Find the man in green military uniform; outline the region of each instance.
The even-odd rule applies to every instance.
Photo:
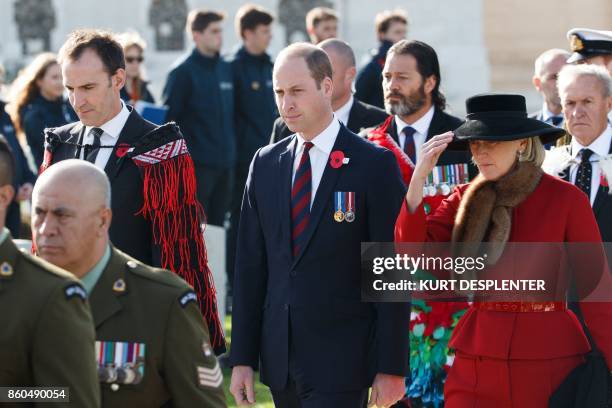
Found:
[[[112,216],[110,206],[110,185],[104,172],[88,162],[74,159],[54,164],[40,176],[34,188],[32,224],[34,239],[39,255],[54,264],[62,267],[80,278],[88,293],[96,331],[96,355],[103,407],[158,407],[162,406],[185,407],[226,407],[222,384],[223,379],[221,370],[210,345],[208,332],[198,308],[195,292],[180,278],[171,272],[147,266],[112,247],[107,236]]]
[[[31,387],[68,387],[69,401],[53,405],[60,407],[100,407],[100,394],[97,382],[94,355],[94,333],[92,317],[87,303],[85,290],[72,275],[50,264],[19,251],[13,242],[5,225],[5,218],[14,194],[12,179],[14,170],[12,157],[7,142],[0,136],[0,311],[0,364],[0,386]]]

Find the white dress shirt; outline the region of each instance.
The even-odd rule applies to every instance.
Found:
[[[334,114],[336,117],[343,125],[348,126],[349,117],[350,115],[350,111],[354,102],[354,98],[351,94],[351,96],[348,101],[344,105],[334,112]]]
[[[321,181],[323,173],[327,164],[338,134],[340,129],[340,123],[334,115],[329,126],[313,139],[311,141],[314,145],[309,151],[312,177],[311,182],[312,191],[311,192],[311,208],[314,201],[316,192]],[[299,132],[293,142],[298,144],[296,145],[293,165],[292,186],[297,171],[302,153],[304,149],[304,139]]]
[[[428,136],[429,129],[434,113],[434,105],[424,115],[413,124],[409,124],[405,122],[397,115],[395,115],[395,122],[401,149],[404,150],[404,148],[406,137],[402,130],[407,126],[411,126],[416,131],[413,136],[415,144],[416,159],[418,162],[421,147],[425,142]]]
[[[125,104],[121,100],[122,107],[119,113],[109,121],[98,127],[104,131],[100,139],[101,146],[115,146],[120,134],[128,119],[130,113]],[[112,148],[100,148],[100,149],[96,157],[95,166],[103,170],[110,158],[113,150]],[[90,132],[93,127],[91,126],[86,126],[83,141],[83,145],[92,145],[94,140],[93,136]],[[81,149],[80,158],[84,160],[84,149]]]
[[[572,138],[571,147],[571,154],[573,158],[577,163],[573,164],[570,168],[570,179],[573,184],[575,184],[578,169],[580,161],[580,149],[587,148],[595,152],[591,155],[590,159],[592,167],[592,175],[590,197],[591,206],[594,202],[600,185],[601,170],[598,161],[609,154],[609,151],[612,140],[612,126],[609,124],[602,134],[598,137],[588,146],[583,146],[578,142],[576,138]]]

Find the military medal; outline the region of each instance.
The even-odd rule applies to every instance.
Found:
[[[139,343],[118,342],[106,341],[96,341],[95,348],[98,370],[99,379],[101,383],[126,384],[137,384],[142,381],[144,374],[145,352],[145,343]]]
[[[434,196],[438,194],[440,183],[441,178],[440,173],[440,167],[438,166],[433,169],[433,183],[430,188],[430,196]]]
[[[342,192],[336,192],[335,195],[335,203],[334,207],[336,210],[334,214],[334,220],[339,223],[344,221],[345,216],[344,212],[343,199],[344,198]]]
[[[456,178],[457,170],[457,166],[456,164],[452,164],[451,166],[450,164],[450,174],[449,187],[451,188],[451,192],[457,184]]]
[[[354,221],[355,219],[355,203],[354,205],[355,197],[355,193],[353,192],[347,192],[347,211],[345,214],[345,220],[350,223]]]
[[[450,194],[451,189],[448,183],[449,183],[449,179],[450,173],[449,175],[450,166],[441,166],[442,178],[442,183],[440,187],[441,194],[445,196],[446,196]]]

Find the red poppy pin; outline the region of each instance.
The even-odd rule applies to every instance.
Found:
[[[117,157],[122,158],[130,151],[131,147],[130,145],[124,143],[117,145],[116,151],[115,153]]]
[[[345,157],[343,152],[339,150],[335,150],[337,151],[333,151],[330,155],[330,159],[329,163],[332,168],[337,169],[341,167],[342,165],[350,163],[349,162],[349,158]]]
[[[605,188],[609,187],[608,181],[606,177],[602,172],[600,176],[600,185]]]

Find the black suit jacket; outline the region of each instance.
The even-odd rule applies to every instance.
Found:
[[[379,123],[383,122],[387,116],[387,113],[383,110],[375,106],[364,103],[355,98],[353,104],[349,113],[348,122],[346,126],[349,130],[355,133],[359,133],[362,129],[374,126]],[[287,126],[281,117],[280,117],[275,120],[271,137],[270,143],[275,143],[293,134],[294,133]]]
[[[154,266],[160,266],[161,262],[158,248],[153,243],[152,224],[142,216],[136,215],[143,205],[143,181],[138,167],[127,157],[119,158],[116,154],[117,147],[122,144],[134,145],[140,138],[158,126],[143,119],[136,111],[132,109],[127,121],[120,134],[114,149],[104,169],[111,183],[111,208],[113,212],[113,221],[110,228],[110,239],[117,248],[146,264]],[[85,127],[80,121],[47,131],[56,134],[62,141],[75,144],[82,140],[85,132]],[[62,143],[56,146],[52,154],[52,164],[67,159],[78,158],[78,148],[74,145]]]
[[[607,187],[600,185],[598,190],[592,207],[602,238],[602,242],[612,242],[612,197],[609,193],[610,186]],[[570,173],[569,168],[565,171],[565,180],[570,182]],[[612,154],[612,143],[611,143],[608,154]]]
[[[287,380],[289,360],[289,343],[294,344],[292,356],[306,383],[323,392],[338,392],[363,389],[371,384],[375,374],[379,372],[403,376],[408,375],[408,363],[410,303],[365,303],[361,301],[360,242],[393,242],[395,222],[406,191],[394,155],[351,132],[342,125],[332,151],[342,151],[351,162],[336,169],[327,164],[315,196],[303,247],[296,257],[292,257],[291,242],[290,195],[296,135],[258,150],[252,161],[243,200],[234,283],[231,364],[258,367],[261,360],[261,380],[274,390],[284,389]],[[334,222],[334,195],[336,191],[355,192],[355,222]]]
[[[427,140],[431,139],[432,137],[446,132],[455,130],[462,124],[462,120],[447,113],[435,107],[433,117],[428,131]],[[471,179],[477,175],[478,171],[471,161],[471,153],[467,151],[450,150],[446,149],[440,157],[437,164],[439,166],[461,163],[468,163],[468,172]],[[397,128],[395,120],[393,120],[388,130],[389,134],[400,147],[400,143]]]

